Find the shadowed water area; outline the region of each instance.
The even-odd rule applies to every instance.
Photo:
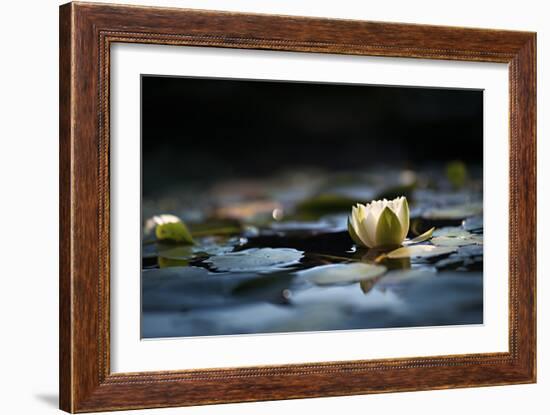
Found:
[[[385,173],[381,178],[368,174],[323,177],[320,173],[281,176],[270,180],[221,182],[200,197],[184,188],[169,192],[178,196],[143,201],[144,217],[171,211],[187,223],[195,241],[194,246],[157,241],[153,234],[144,235],[142,285],[142,337],[171,337],[328,330],[478,324],[483,323],[483,234],[481,181],[472,179],[460,190],[451,189],[444,177],[439,185],[427,179],[436,175],[409,171]],[[347,231],[347,216],[353,202],[393,192],[408,195],[411,208],[410,239],[435,226],[433,238],[418,245],[434,245],[442,249],[397,259],[384,258],[385,251],[356,247]],[[354,264],[368,264],[385,267],[385,271],[373,273]],[[394,182],[387,186],[390,177]]]

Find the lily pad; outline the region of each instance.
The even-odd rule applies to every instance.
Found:
[[[473,216],[478,215],[483,212],[483,207],[482,203],[470,203],[466,204],[447,207],[429,209],[421,216],[425,219],[434,220],[455,220],[464,219]]]
[[[436,257],[449,254],[455,252],[457,248],[451,247],[447,247],[430,245],[424,244],[426,245],[415,245],[404,247],[399,248],[387,254],[387,257],[391,259],[404,258],[427,258]]]
[[[448,237],[442,236],[433,238],[431,242],[436,246],[445,247],[457,247],[469,245],[479,245],[483,244],[483,238],[481,235],[469,234],[468,236],[460,237]]]
[[[456,227],[452,226],[450,227],[446,227],[440,228],[434,231],[433,236],[436,237],[457,237],[461,238],[468,237],[470,236],[470,232],[467,231],[458,226]]]
[[[404,245],[409,245],[418,243],[426,241],[432,238],[433,233],[436,227],[432,227],[432,228],[420,235],[410,240],[408,240],[404,241]]]
[[[465,219],[464,222],[463,220],[462,226],[465,230],[473,232],[477,232],[483,230],[483,216],[476,216]]]
[[[435,264],[435,267],[439,270],[443,270],[448,269],[464,271],[483,271],[483,245],[468,245],[459,247],[457,252],[446,258],[438,260]]]
[[[299,275],[318,285],[351,283],[376,278],[382,275],[386,272],[387,268],[382,265],[377,265],[362,263],[352,263],[350,264],[334,264],[315,267],[310,269],[298,272]]]
[[[212,265],[213,268],[221,272],[227,271],[236,272],[267,272],[272,271],[298,263],[303,256],[303,252],[290,248],[252,248],[246,250],[213,256],[204,262]]]

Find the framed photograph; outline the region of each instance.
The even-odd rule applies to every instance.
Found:
[[[70,3],[60,7],[60,408],[70,413],[527,383],[536,382],[536,169],[536,34],[527,32],[80,3]]]

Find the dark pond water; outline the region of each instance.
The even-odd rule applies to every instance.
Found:
[[[470,170],[467,179],[454,177],[447,171],[435,168],[427,171],[385,171],[381,174],[350,174],[328,175],[321,172],[302,172],[276,176],[270,179],[222,182],[200,192],[185,186],[143,201],[144,222],[150,216],[166,213],[177,215],[187,223],[195,241],[194,246],[155,240],[154,234],[144,232],[142,252],[142,338],[223,335],[476,324],[483,324],[483,240],[482,181]],[[347,232],[346,218],[353,203],[406,194],[411,208],[411,226],[408,237],[412,238],[432,227],[436,228],[432,239],[421,244],[442,247],[436,254],[390,259],[382,252],[356,247]]]

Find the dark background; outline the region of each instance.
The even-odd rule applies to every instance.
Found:
[[[172,184],[184,181],[200,184],[221,178],[266,176],[295,167],[311,167],[340,170],[379,168],[384,165],[396,168],[411,168],[456,160],[478,166],[482,163],[483,139],[483,93],[479,90],[467,90],[285,82],[148,76],[142,76],[142,127],[143,195],[153,194]]]

